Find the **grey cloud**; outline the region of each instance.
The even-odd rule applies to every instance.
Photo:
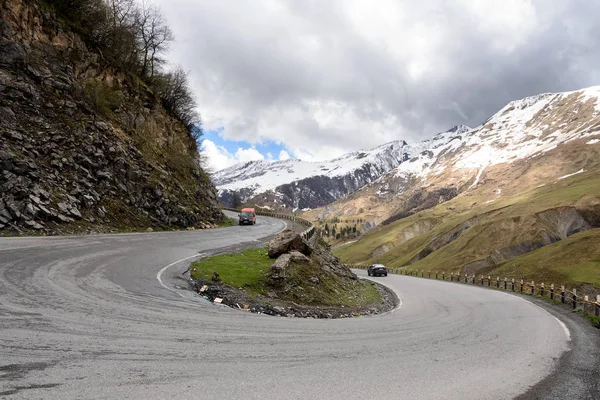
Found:
[[[600,27],[595,16],[600,15],[600,3],[580,0],[566,2],[534,1],[539,20],[546,28],[533,34],[508,53],[492,46],[496,36],[514,32],[487,33],[476,29],[476,21],[453,1],[401,2],[410,5],[407,13],[443,31],[444,42],[432,57],[438,67],[421,81],[414,81],[408,72],[410,58],[399,60],[391,57],[384,44],[374,44],[359,33],[348,17],[345,1],[284,1],[276,3],[285,10],[274,14],[260,6],[262,2],[159,0],[179,40],[173,46],[173,57],[191,71],[200,100],[200,110],[206,119],[224,118],[225,130],[240,138],[255,139],[264,135],[263,126],[275,123],[282,127],[277,134],[284,143],[304,143],[306,152],[326,146],[347,151],[355,150],[355,146],[370,147],[390,139],[389,134],[368,133],[333,127],[320,127],[305,105],[310,101],[338,101],[346,105],[359,120],[374,124],[392,115],[397,121],[395,137],[415,141],[459,123],[476,126],[509,101],[538,93],[572,90],[600,83],[597,67],[600,61]],[[301,46],[299,36],[307,34],[317,37],[321,41],[313,52]],[[414,38],[407,36],[386,39],[396,44],[410,45]],[[286,110],[296,110],[305,120],[285,120]],[[561,13],[554,13],[552,6],[566,7]],[[283,116],[276,121],[264,119],[279,114]]]

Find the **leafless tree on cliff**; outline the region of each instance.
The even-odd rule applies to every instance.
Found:
[[[165,61],[159,57],[168,47],[169,42],[173,41],[174,37],[158,7],[142,3],[138,23],[140,46],[142,53],[142,61],[141,76],[147,76],[152,80],[155,76],[156,69]]]

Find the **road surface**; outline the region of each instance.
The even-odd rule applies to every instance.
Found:
[[[400,308],[385,315],[333,320],[299,319],[252,314],[211,304],[186,289],[186,282],[181,276],[191,261],[226,247],[249,241],[262,242],[285,227],[285,221],[260,217],[256,225],[199,231],[66,237],[0,239],[0,398],[15,399],[331,399],[511,399],[523,393],[554,371],[559,359],[572,345],[564,325],[542,308],[516,296],[475,287],[395,275],[375,279],[390,286],[403,302]]]

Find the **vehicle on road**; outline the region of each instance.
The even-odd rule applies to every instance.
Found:
[[[368,276],[387,276],[388,272],[386,267],[382,264],[373,264],[369,266],[367,270]]]
[[[239,225],[249,224],[253,226],[256,222],[256,213],[254,208],[243,208],[240,213],[239,216]]]

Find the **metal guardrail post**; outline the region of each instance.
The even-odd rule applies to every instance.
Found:
[[[511,288],[512,292],[515,292],[515,280],[516,279],[512,278],[511,283]]]
[[[573,295],[572,302],[573,300],[572,307],[574,309],[578,308],[577,307],[577,292],[575,288],[573,288]]]
[[[531,295],[534,295],[535,293],[535,286],[534,281],[532,281],[531,286]]]
[[[520,281],[520,292],[522,295],[524,288],[523,290],[524,286],[524,281],[522,278]]]
[[[566,300],[565,292],[565,288],[564,285],[561,285],[561,303],[564,304],[565,304]]]
[[[554,300],[554,290],[555,292],[554,284],[551,284],[550,289],[550,299],[553,300]]]
[[[541,286],[540,293],[541,297],[544,297],[545,287],[543,282],[542,281]]]

